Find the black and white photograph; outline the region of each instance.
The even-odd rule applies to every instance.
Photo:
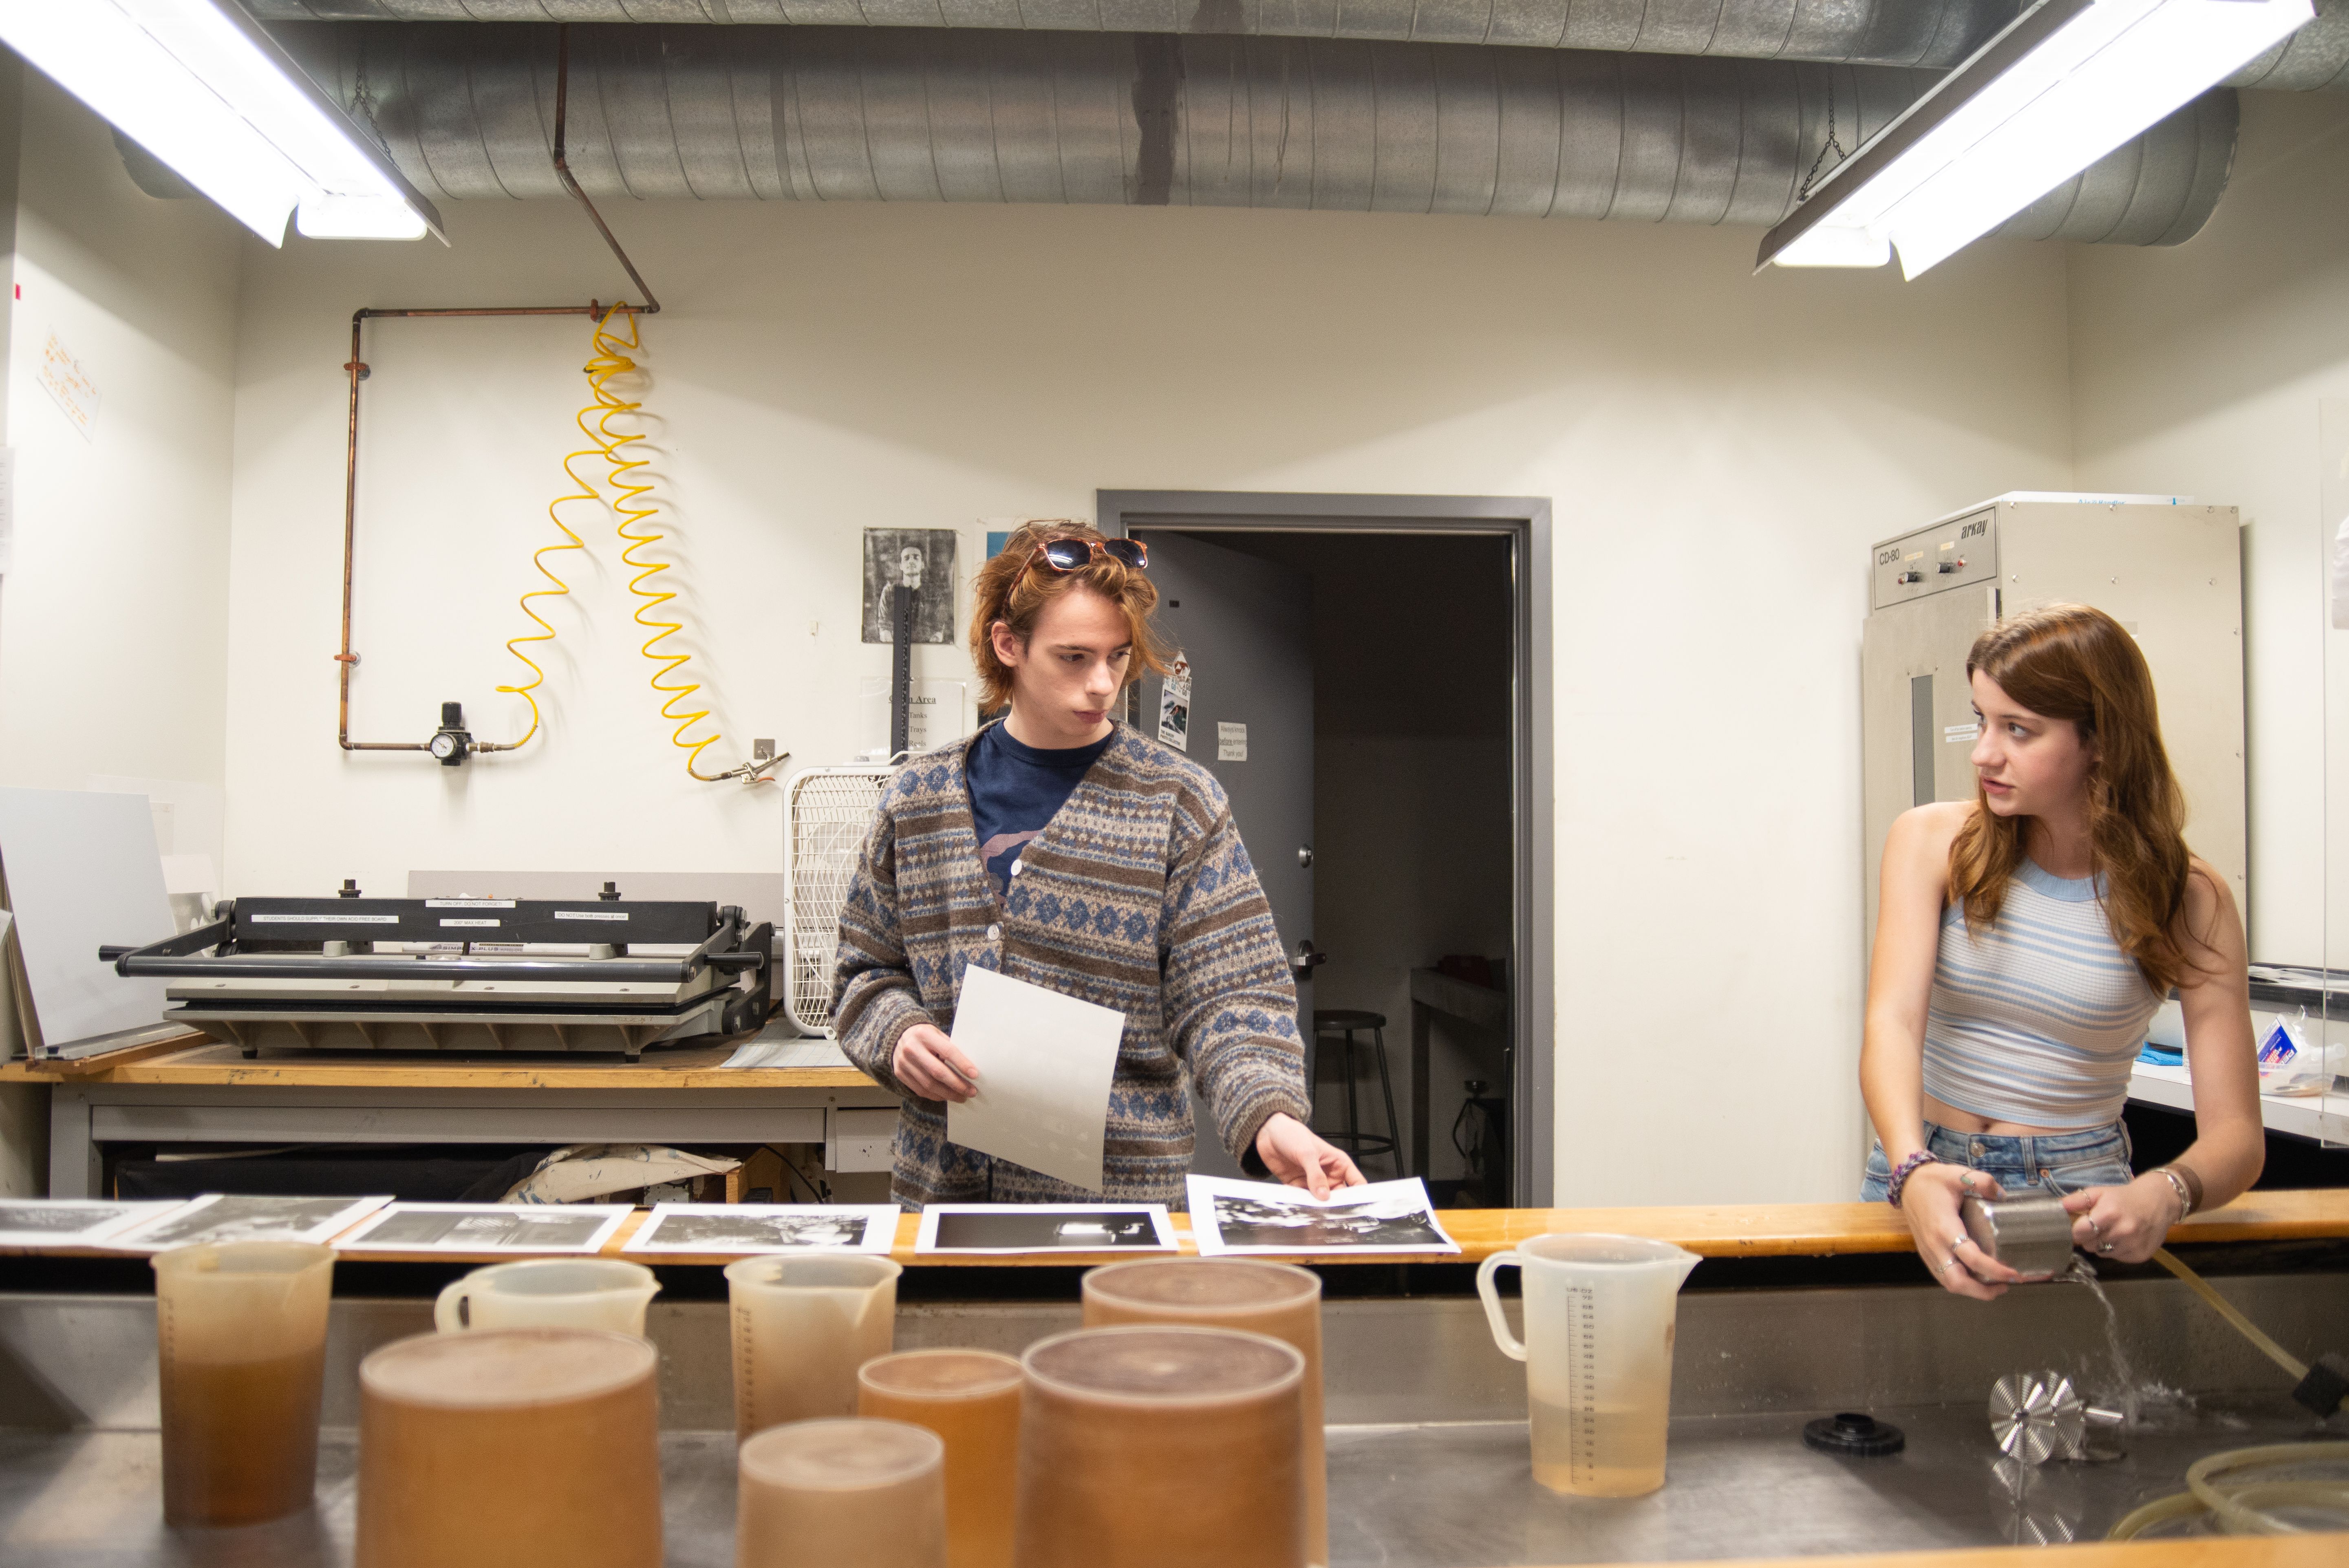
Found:
[[[1066,1251],[1175,1250],[1177,1244],[1164,1205],[933,1205],[924,1211],[916,1250],[920,1253],[952,1252],[1013,1253]]]
[[[913,642],[919,644],[950,644],[955,641],[957,534],[952,530],[866,529],[864,532],[862,642],[885,645],[895,641],[891,589],[902,583],[913,587]]]
[[[108,1244],[112,1236],[143,1222],[150,1222],[184,1205],[184,1200],[134,1202],[22,1199],[0,1202],[0,1247],[95,1246]]]
[[[388,1195],[321,1198],[213,1193],[193,1199],[174,1212],[121,1233],[109,1243],[128,1249],[159,1251],[179,1246],[239,1241],[271,1241],[316,1243],[326,1242],[393,1200]]]
[[[1202,1255],[1340,1249],[1360,1252],[1458,1253],[1460,1249],[1437,1221],[1423,1182],[1416,1178],[1339,1189],[1326,1202],[1298,1188],[1192,1175],[1187,1180],[1194,1239]]]
[[[520,1205],[488,1203],[401,1202],[390,1203],[337,1245],[346,1251],[508,1252],[519,1253],[591,1253],[600,1250],[634,1210],[625,1205]]]
[[[857,1251],[885,1254],[895,1243],[897,1210],[892,1205],[812,1205],[683,1204],[661,1203],[622,1249],[633,1253],[729,1253],[757,1254],[806,1251]]]

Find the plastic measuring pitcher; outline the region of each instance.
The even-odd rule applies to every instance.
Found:
[[[1555,1491],[1585,1496],[1637,1496],[1658,1490],[1663,1484],[1677,1293],[1698,1256],[1667,1242],[1610,1234],[1548,1234],[1485,1258],[1476,1282],[1495,1342],[1505,1354],[1527,1365],[1533,1474],[1537,1480]],[[1521,1268],[1525,1336],[1522,1343],[1509,1332],[1495,1286],[1496,1271],[1510,1264]]]
[[[313,1496],[334,1253],[330,1247],[268,1241],[189,1245],[153,1257],[157,1295],[164,1512],[170,1525],[245,1525],[279,1518],[308,1506]]]
[[[888,1259],[842,1253],[750,1257],[727,1265],[738,1439],[788,1422],[855,1416],[859,1408],[858,1367],[893,1350],[896,1282],[903,1266]]]
[[[470,1329],[545,1328],[586,1328],[643,1336],[647,1305],[661,1287],[650,1268],[619,1259],[529,1259],[477,1269],[445,1287],[435,1303],[434,1327],[442,1334]]]

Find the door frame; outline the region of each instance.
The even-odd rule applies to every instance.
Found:
[[[1516,1049],[1512,1189],[1522,1207],[1548,1207],[1553,1203],[1555,1166],[1555,959],[1553,913],[1555,834],[1550,500],[1539,497],[1384,495],[1330,493],[1101,490],[1096,492],[1097,527],[1115,538],[1138,526],[1200,532],[1294,532],[1453,534],[1507,537],[1512,542],[1512,1021]]]

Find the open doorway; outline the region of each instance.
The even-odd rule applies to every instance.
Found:
[[[1178,725],[1186,751],[1223,781],[1299,975],[1300,1023],[1342,1011],[1382,1019],[1389,1082],[1382,1085],[1369,1029],[1357,1030],[1350,1080],[1366,1175],[1423,1174],[1446,1206],[1547,1205],[1550,1196],[1547,503],[1498,499],[1102,493],[1101,526],[1151,542],[1164,629],[1197,660]],[[1334,1138],[1348,1127],[1346,1055],[1333,1034],[1316,1042],[1316,1129]],[[1146,734],[1160,735],[1164,683],[1144,682],[1133,717]]]

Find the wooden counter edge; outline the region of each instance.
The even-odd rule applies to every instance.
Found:
[[[1909,1236],[1880,1204],[1725,1206],[1658,1209],[1450,1211],[1437,1216],[1462,1248],[1458,1253],[1361,1253],[1336,1250],[1247,1255],[1323,1266],[1370,1266],[1396,1264],[1473,1264],[1539,1234],[1562,1231],[1630,1233],[1673,1242],[1709,1258],[1790,1257],[1897,1253],[1911,1250]],[[2349,1237],[2349,1189],[2292,1191],[2250,1194],[2208,1214],[2195,1216],[2171,1233],[2172,1244],[2185,1246],[2256,1240],[2316,1240]],[[919,1215],[901,1212],[889,1256],[908,1266],[1081,1266],[1139,1257],[1197,1254],[1187,1213],[1171,1215],[1178,1253],[1135,1249],[1097,1253],[926,1253],[916,1251]],[[603,1247],[600,1254],[667,1265],[721,1265],[749,1253],[627,1253],[624,1247],[650,1212],[640,1208]],[[472,1265],[532,1255],[579,1255],[560,1253],[346,1251],[341,1255],[353,1261],[419,1262]],[[140,1256],[139,1253],[106,1248],[0,1247],[0,1255]]]
[[[175,1055],[210,1044],[209,1037],[197,1031],[188,1031],[166,1039],[151,1041],[80,1058],[13,1058],[0,1065],[0,1082],[56,1082],[106,1078],[120,1068],[162,1056]]]
[[[2024,1556],[2046,1568],[2331,1568],[2349,1559],[2349,1532],[2323,1532],[2290,1536],[2248,1537],[2220,1536],[2075,1543],[2059,1546],[2009,1546],[1764,1559],[1731,1559],[1707,1563],[1704,1568],[2012,1568]],[[1686,1568],[1682,1565],[1659,1563],[1651,1568]]]
[[[616,1064],[509,1066],[480,1062],[372,1064],[348,1061],[265,1060],[189,1063],[178,1059],[193,1050],[210,1051],[212,1041],[197,1046],[169,1042],[88,1060],[107,1066],[72,1071],[81,1064],[14,1061],[0,1067],[0,1082],[65,1083],[363,1089],[455,1088],[499,1090],[580,1089],[646,1091],[744,1088],[868,1088],[877,1087],[870,1077],[852,1067],[726,1068],[714,1066],[686,1068]]]

